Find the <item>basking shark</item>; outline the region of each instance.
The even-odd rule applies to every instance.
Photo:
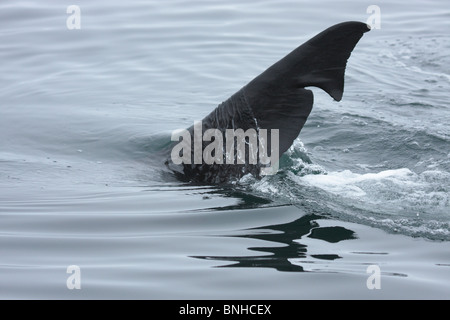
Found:
[[[371,29],[367,24],[359,22],[344,22],[328,28],[300,46],[259,75],[215,109],[201,121],[186,129],[172,134],[171,155],[165,163],[181,180],[206,183],[223,183],[240,178],[249,173],[257,177],[267,174],[274,174],[277,170],[279,157],[290,147],[301,131],[312,109],[313,103],[313,92],[305,88],[311,86],[321,88],[337,101],[342,99],[344,87],[344,75],[347,61],[352,51],[364,33]]]

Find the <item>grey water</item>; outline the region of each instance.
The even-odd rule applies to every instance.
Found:
[[[378,1],[380,29],[373,29],[360,40],[348,62],[343,100],[337,103],[319,89],[312,88],[315,98],[313,110],[297,141],[282,158],[279,174],[258,180],[248,176],[227,186],[195,185],[180,181],[166,168],[159,152],[175,129],[189,127],[287,53],[331,25],[350,20],[366,22],[372,14],[366,10],[373,2],[351,0],[342,3],[330,1],[145,1],[2,1],[0,5],[0,299],[450,299],[450,36],[450,9],[446,1]],[[80,6],[79,29],[69,29],[67,8],[73,4]],[[80,289],[68,289],[68,266],[78,266]],[[370,266],[379,267],[379,288],[372,288]]]

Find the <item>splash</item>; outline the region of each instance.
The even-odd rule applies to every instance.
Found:
[[[327,171],[319,165],[312,163],[307,155],[307,151],[301,141],[296,140],[292,148],[286,153],[281,173],[275,176],[257,180],[248,175],[239,182],[249,187],[252,191],[261,195],[268,195],[273,199],[282,199],[292,204],[309,207],[312,213],[320,212],[341,219],[379,227],[392,232],[399,232],[406,235],[423,237],[438,240],[450,240],[450,226],[448,222],[450,217],[450,188],[448,184],[450,180],[450,174],[444,171],[432,170],[416,173],[408,168],[403,168],[364,173],[355,173],[349,170],[339,171]]]

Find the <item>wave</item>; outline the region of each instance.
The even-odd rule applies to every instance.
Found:
[[[436,240],[450,240],[449,208],[450,204],[450,189],[447,183],[450,179],[450,174],[444,171],[436,170],[428,170],[417,173],[408,168],[401,168],[362,173],[356,173],[349,170],[333,171],[328,171],[323,167],[310,161],[302,142],[297,139],[292,148],[282,157],[279,175],[270,176],[257,180],[250,176],[246,176],[239,181],[240,185],[257,194],[279,200],[283,199],[287,202],[306,208],[309,212],[330,215],[336,218],[365,224],[380,227],[391,232],[399,232],[406,235],[423,237]]]

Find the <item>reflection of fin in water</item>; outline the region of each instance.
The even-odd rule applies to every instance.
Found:
[[[338,226],[331,227],[324,227],[312,229],[311,233],[308,237],[312,238],[319,239],[332,243],[336,243],[343,240],[356,239],[354,232],[345,228]]]
[[[233,236],[232,237],[250,238],[283,244],[283,246],[269,247],[250,247],[249,250],[267,253],[271,253],[271,255],[243,256],[193,256],[196,258],[209,260],[228,261],[237,262],[233,264],[221,266],[219,267],[229,267],[236,268],[240,267],[249,268],[273,268],[279,271],[292,272],[302,272],[305,270],[301,266],[292,264],[289,259],[306,258],[307,246],[298,242],[302,237],[309,234],[309,237],[324,240],[328,242],[334,243],[345,240],[356,239],[354,232],[342,227],[319,227],[315,220],[324,218],[316,215],[306,215],[294,221],[285,224],[266,226],[250,229],[248,233],[243,235]],[[341,259],[338,255],[328,254],[326,255],[314,255],[315,258],[329,260]],[[267,230],[275,231],[275,233],[267,232]]]
[[[205,193],[203,193],[206,197],[210,194],[214,195],[218,195],[222,197],[238,200],[238,203],[231,205],[226,206],[209,208],[210,210],[219,211],[223,211],[240,209],[259,208],[268,205],[272,205],[273,201],[269,199],[254,195],[248,193],[240,190],[234,187],[225,187],[225,186],[218,189],[213,189]]]

